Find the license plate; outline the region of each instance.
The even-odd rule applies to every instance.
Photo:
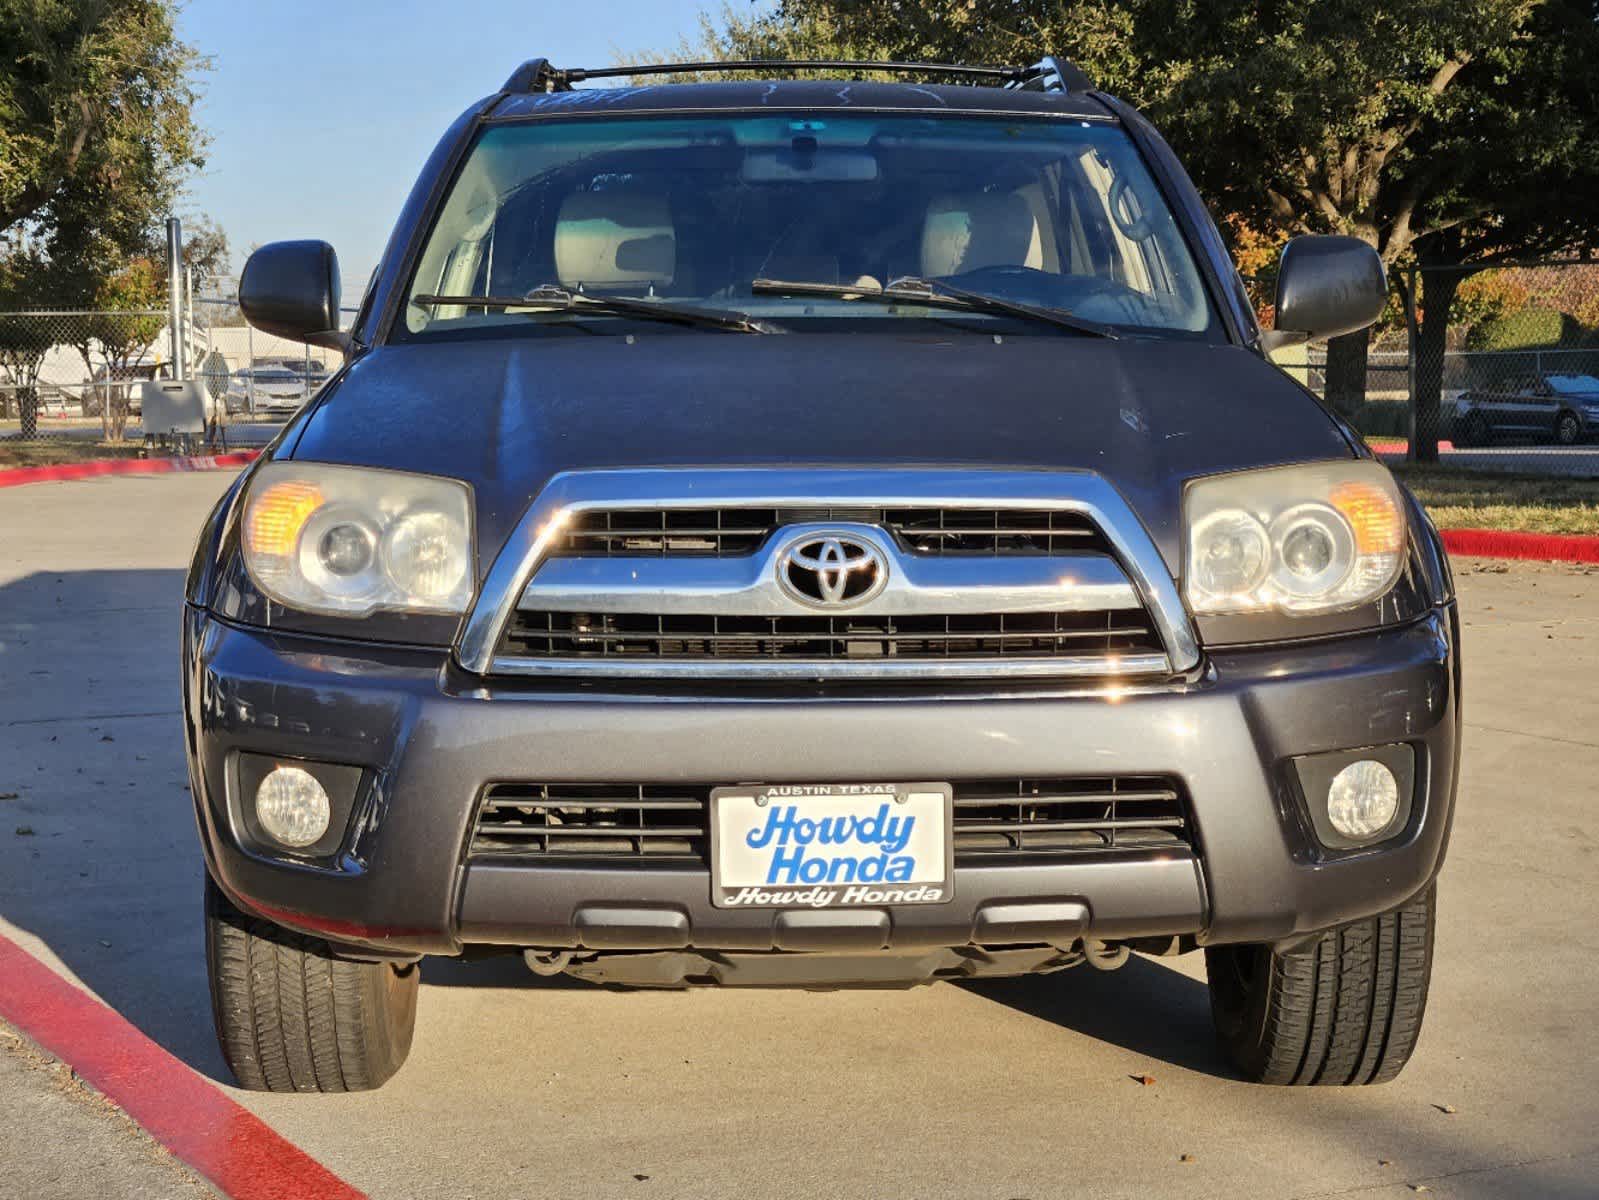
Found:
[[[712,901],[718,907],[813,908],[941,903],[951,899],[951,790],[948,784],[830,784],[716,788],[711,793]]]

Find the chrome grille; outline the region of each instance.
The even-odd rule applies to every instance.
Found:
[[[753,554],[778,530],[787,525],[828,522],[851,522],[879,526],[888,532],[904,552],[916,555],[1052,555],[1106,550],[1102,536],[1089,518],[1069,510],[973,508],[887,508],[837,507],[602,509],[577,512],[549,552],[551,557],[732,557]]]
[[[1135,853],[1193,846],[1192,833],[1181,791],[1175,780],[1163,777],[1120,777],[980,780],[954,783],[953,847],[957,864],[1013,855],[1030,860],[1087,853]],[[567,858],[708,863],[709,785],[501,783],[488,787],[482,798],[470,848],[471,855],[545,860]]]
[[[794,467],[762,466],[575,471],[555,476],[535,500],[490,568],[455,649],[459,665],[470,674],[550,678],[837,682],[1084,679],[1149,680],[1190,672],[1199,662],[1199,648],[1173,578],[1147,531],[1114,487],[1091,471],[916,467]],[[852,605],[794,596],[794,551],[807,537],[868,545],[886,564],[881,589]]]
[[[548,659],[590,658],[762,660],[789,658],[817,660],[1008,658],[1160,653],[1160,642],[1142,609],[1092,611],[893,616],[736,616],[516,611],[506,635],[504,653]]]

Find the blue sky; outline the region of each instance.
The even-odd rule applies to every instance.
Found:
[[[179,18],[182,37],[213,58],[198,119],[213,137],[207,166],[192,182],[180,215],[208,214],[226,229],[238,271],[250,244],[285,238],[320,237],[332,242],[339,254],[347,291],[358,291],[381,253],[394,219],[425,157],[451,120],[473,100],[495,90],[522,60],[539,54],[567,66],[610,66],[620,53],[675,49],[681,35],[696,33],[702,9],[721,10],[720,0],[189,0]]]

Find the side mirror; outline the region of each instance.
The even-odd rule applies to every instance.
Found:
[[[336,254],[327,242],[308,240],[270,243],[257,249],[247,260],[239,284],[239,306],[249,324],[264,332],[315,345],[344,350],[349,340],[339,330],[340,280]]]
[[[1282,251],[1276,289],[1276,321],[1269,342],[1279,346],[1295,341],[1329,338],[1367,328],[1378,319],[1387,301],[1388,289],[1385,269],[1377,252],[1360,239],[1344,236],[1319,235],[1291,238]]]

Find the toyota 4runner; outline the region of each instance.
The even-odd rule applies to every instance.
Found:
[[[1392,1079],[1413,1051],[1427,995],[1438,874],[1450,825],[1459,749],[1458,625],[1448,564],[1426,516],[1348,427],[1266,358],[1273,345],[1361,329],[1383,308],[1387,282],[1376,254],[1352,238],[1298,237],[1282,251],[1272,330],[1263,332],[1213,223],[1172,151],[1138,113],[1053,57],[1027,68],[886,64],[720,63],[730,73],[888,76],[574,88],[581,80],[686,68],[557,69],[534,59],[452,125],[423,169],[350,328],[341,330],[337,262],[325,242],[273,243],[250,256],[239,303],[256,328],[341,352],[345,362],[214,509],[187,578],[183,644],[187,748],[206,870],[207,951],[218,1036],[244,1087],[328,1092],[381,1085],[408,1054],[422,957],[517,952],[537,972],[621,985],[892,985],[1120,965],[1130,955],[1204,951],[1216,1029],[1241,1074],[1259,1082],[1356,1084]]]

